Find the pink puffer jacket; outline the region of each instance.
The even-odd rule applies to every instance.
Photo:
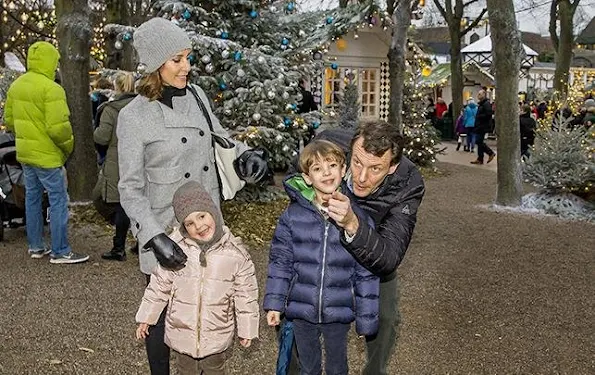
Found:
[[[181,271],[170,271],[159,266],[155,268],[145,292],[136,317],[136,322],[154,325],[163,309],[168,304],[168,310],[165,323],[165,343],[172,349],[196,358],[201,358],[224,351],[231,346],[234,337],[236,320],[239,338],[253,339],[258,337],[259,321],[258,289],[254,266],[250,256],[239,239],[224,226],[224,234],[220,241],[206,251],[206,267],[202,267],[199,260],[200,248],[190,239],[184,238],[177,229],[170,236],[184,251],[188,257],[186,265]]]

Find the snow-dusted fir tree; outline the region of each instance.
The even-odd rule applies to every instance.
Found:
[[[347,78],[348,82],[346,83],[342,97],[339,104],[339,119],[338,126],[347,129],[356,129],[358,122],[360,110],[361,110],[359,102],[359,94],[357,84],[353,81],[354,77],[354,74],[349,74]]]
[[[14,70],[6,68],[0,68],[0,125],[3,121],[3,110],[6,98],[7,91],[14,80],[18,77],[20,73]]]
[[[214,111],[224,127],[230,130],[233,136],[253,147],[264,147],[269,151],[271,168],[282,168],[288,165],[296,153],[297,141],[308,127],[320,122],[320,114],[316,112],[302,115],[296,113],[301,96],[297,85],[301,78],[310,76],[315,65],[324,63],[323,50],[335,35],[340,35],[361,21],[361,10],[372,8],[359,5],[326,13],[297,14],[297,4],[292,1],[253,1],[247,0],[207,1],[178,1],[165,0],[154,2],[155,14],[177,24],[187,32],[193,43],[193,51],[189,57],[192,65],[192,80],[203,88],[213,101]],[[107,25],[106,33],[117,33],[119,45],[132,41],[134,28],[117,25]]]
[[[407,66],[407,79],[404,85],[403,92],[403,112],[402,116],[403,122],[403,134],[405,139],[404,154],[406,156],[417,165],[425,167],[432,167],[436,161],[436,156],[440,151],[437,146],[440,141],[440,135],[434,126],[424,117],[425,105],[423,100],[424,96],[425,88],[420,82],[422,69],[427,63],[421,55],[415,45],[410,42],[408,43]]]

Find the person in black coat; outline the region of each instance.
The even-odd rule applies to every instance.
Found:
[[[484,90],[480,90],[477,95],[478,101],[478,109],[476,114],[475,123],[476,145],[477,143],[478,156],[476,160],[471,162],[471,164],[484,164],[484,154],[488,155],[487,163],[489,163],[495,158],[496,154],[485,142],[486,133],[490,132],[493,111],[492,110],[492,106]]]
[[[535,130],[537,126],[536,121],[532,118],[531,113],[531,107],[528,105],[523,105],[521,109],[521,113],[519,119],[520,126],[521,146],[521,156],[530,157],[529,148],[534,144],[535,136]]]
[[[306,113],[318,110],[318,106],[314,99],[313,95],[310,91],[305,89],[305,83],[303,79],[299,83],[300,95],[301,93],[303,99],[299,102],[297,113],[300,114]],[[304,147],[314,138],[316,134],[313,126],[309,124],[308,129],[308,133],[303,137]]]

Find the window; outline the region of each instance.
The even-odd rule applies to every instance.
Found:
[[[377,80],[378,76],[378,69],[367,69],[360,72],[360,83],[361,81],[360,90],[361,106],[362,110],[360,115],[365,118],[370,118],[377,117],[378,111],[378,84]]]
[[[474,43],[480,39],[480,37],[477,33],[473,33],[470,37],[470,44]]]
[[[378,107],[379,99],[379,69],[365,69],[341,68],[334,70],[329,67],[325,68],[325,82],[323,96],[323,105],[326,110],[338,111],[339,105],[345,86],[351,78],[358,87],[360,106],[361,104],[361,117],[366,118],[377,118],[379,111]]]

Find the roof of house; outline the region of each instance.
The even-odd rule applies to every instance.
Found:
[[[576,38],[576,43],[581,44],[595,44],[595,17],[593,17],[589,23]]]
[[[450,43],[442,42],[425,42],[427,43],[422,43],[421,46],[424,52],[431,54],[442,55],[449,55],[450,53]]]
[[[537,33],[530,32],[526,32],[522,31],[521,34],[521,39],[523,43],[538,53],[547,52],[554,52],[553,44],[549,36],[543,36]]]
[[[444,26],[440,26],[436,27],[432,27],[418,28],[414,29],[411,35],[414,40],[423,44],[428,43],[438,43],[442,42],[450,44],[450,37],[448,27]]]
[[[426,85],[438,85],[444,83],[451,75],[451,63],[443,63],[435,66],[429,75],[425,77],[421,77],[420,83]],[[491,73],[474,62],[470,61],[463,64],[463,72],[470,71],[477,71],[486,78],[489,82],[494,82],[495,78]]]
[[[480,53],[487,52],[492,53],[492,44],[491,37],[492,36],[488,35],[475,42],[461,49],[461,53]],[[523,45],[525,52],[528,56],[536,56],[539,54],[524,44]]]

